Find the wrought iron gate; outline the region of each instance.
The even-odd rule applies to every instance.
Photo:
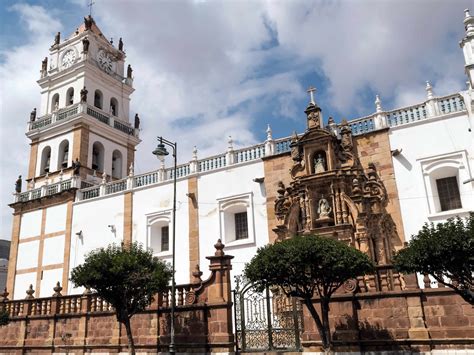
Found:
[[[300,339],[303,327],[301,303],[295,299],[286,297],[278,288],[272,289],[268,288],[262,292],[257,292],[253,284],[248,282],[241,276],[235,276],[236,286],[234,292],[234,314],[236,346],[237,352],[249,352],[273,350],[300,350],[301,346]]]

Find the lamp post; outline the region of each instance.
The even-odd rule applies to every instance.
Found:
[[[174,316],[176,304],[175,299],[175,253],[176,209],[176,181],[177,159],[177,144],[167,140],[160,136],[159,138],[159,143],[156,149],[152,153],[158,157],[163,157],[169,154],[165,146],[166,145],[170,146],[173,150],[172,155],[174,158],[173,181],[173,201],[172,218],[173,222],[172,237],[172,275],[171,298],[170,342],[169,347],[169,351],[172,355],[176,352],[175,345],[175,335]]]

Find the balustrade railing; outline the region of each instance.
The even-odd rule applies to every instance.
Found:
[[[62,191],[70,189],[73,187],[73,178],[62,181],[56,183],[47,185],[21,193],[15,194],[15,202],[26,202],[32,200],[38,199],[44,196],[50,196],[61,192]]]
[[[426,106],[425,104],[421,104],[423,105],[414,106],[392,111],[386,113],[387,122],[390,127],[397,126],[425,119],[428,117]]]
[[[459,95],[451,95],[449,96],[442,97],[437,99],[437,101],[440,113],[445,114],[453,112],[461,111],[465,109],[463,100],[462,99]]]
[[[221,155],[214,156],[206,159],[200,160],[198,163],[198,171],[203,172],[204,172],[224,167],[226,166],[226,158],[225,154],[221,154]]]
[[[260,144],[249,148],[242,149],[235,151],[236,158],[236,162],[238,163],[245,162],[261,158],[265,156],[265,149],[264,144]]]
[[[289,137],[285,137],[287,138],[280,139],[275,141],[276,154],[279,154],[290,151],[291,138]]]
[[[121,179],[123,180],[115,181],[106,185],[106,194],[110,194],[123,191],[126,190],[127,186],[127,180],[125,179]]]
[[[140,175],[134,177],[134,186],[136,187],[140,187],[153,184],[159,182],[159,174],[157,171],[153,171],[155,172],[152,172]]]
[[[63,108],[51,114],[46,115],[33,122],[29,122],[29,131],[46,127],[51,125],[59,121],[65,121],[74,117],[83,112],[85,106],[85,113],[101,122],[129,135],[135,135],[135,129],[130,124],[121,121],[117,118],[110,114],[105,112],[98,108],[80,103],[78,103],[73,105]]]
[[[85,189],[82,189],[81,192],[82,196],[82,200],[93,199],[91,198],[99,197],[100,195],[100,187],[98,186],[89,188]]]
[[[374,117],[365,117],[363,118],[362,118],[350,121],[349,124],[350,127],[353,135],[357,135],[369,132],[375,130]]]

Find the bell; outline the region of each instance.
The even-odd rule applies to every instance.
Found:
[[[62,165],[63,167],[67,167],[68,161],[68,150],[65,150],[63,157]]]

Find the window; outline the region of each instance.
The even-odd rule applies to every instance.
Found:
[[[74,102],[74,88],[69,88],[67,92],[66,105],[67,106],[72,105]]]
[[[59,170],[68,166],[69,156],[69,144],[68,140],[65,140],[60,143],[59,147],[58,156],[58,160],[57,169]]]
[[[468,180],[472,177],[467,167],[469,166],[468,159],[465,151],[459,151],[450,153],[419,159],[423,176],[424,184],[428,206],[429,214],[428,218],[433,221],[437,221],[441,218],[450,218],[468,211],[460,211],[466,203],[463,200],[463,195],[468,194],[466,185],[461,184],[460,182]]]
[[[248,229],[247,216],[247,212],[240,212],[234,214],[235,222],[235,240],[240,240],[249,238],[248,237]]]
[[[40,174],[41,175],[45,174],[50,172],[51,154],[51,148],[48,146],[43,149],[41,157]]]
[[[112,177],[115,178],[120,179],[122,176],[122,155],[119,150],[115,150],[112,155]]]
[[[60,98],[59,94],[55,94],[52,99],[51,106],[51,112],[54,112],[58,110],[59,108],[59,98]]]
[[[164,226],[162,227],[161,228],[161,251],[169,251],[169,226]]]
[[[116,99],[115,98],[111,98],[110,103],[110,113],[114,116],[118,116],[118,103]]]
[[[437,179],[436,184],[438,192],[441,211],[445,211],[449,210],[462,208],[459,190],[456,176],[446,177],[448,178]]]
[[[242,194],[218,199],[220,218],[220,234],[222,238],[228,246],[253,243],[255,240],[253,212],[253,194],[251,193]]]
[[[96,90],[94,94],[94,106],[98,108],[102,109],[103,105],[102,104],[102,100],[103,96],[100,90]]]
[[[95,142],[92,147],[92,169],[97,171],[104,172],[104,149],[103,145],[99,142]]]
[[[152,250],[153,254],[157,254],[160,256],[168,257],[171,255],[170,248],[170,242],[169,233],[171,226],[170,218],[171,214],[171,210],[162,211],[153,213],[147,215],[147,246]]]

